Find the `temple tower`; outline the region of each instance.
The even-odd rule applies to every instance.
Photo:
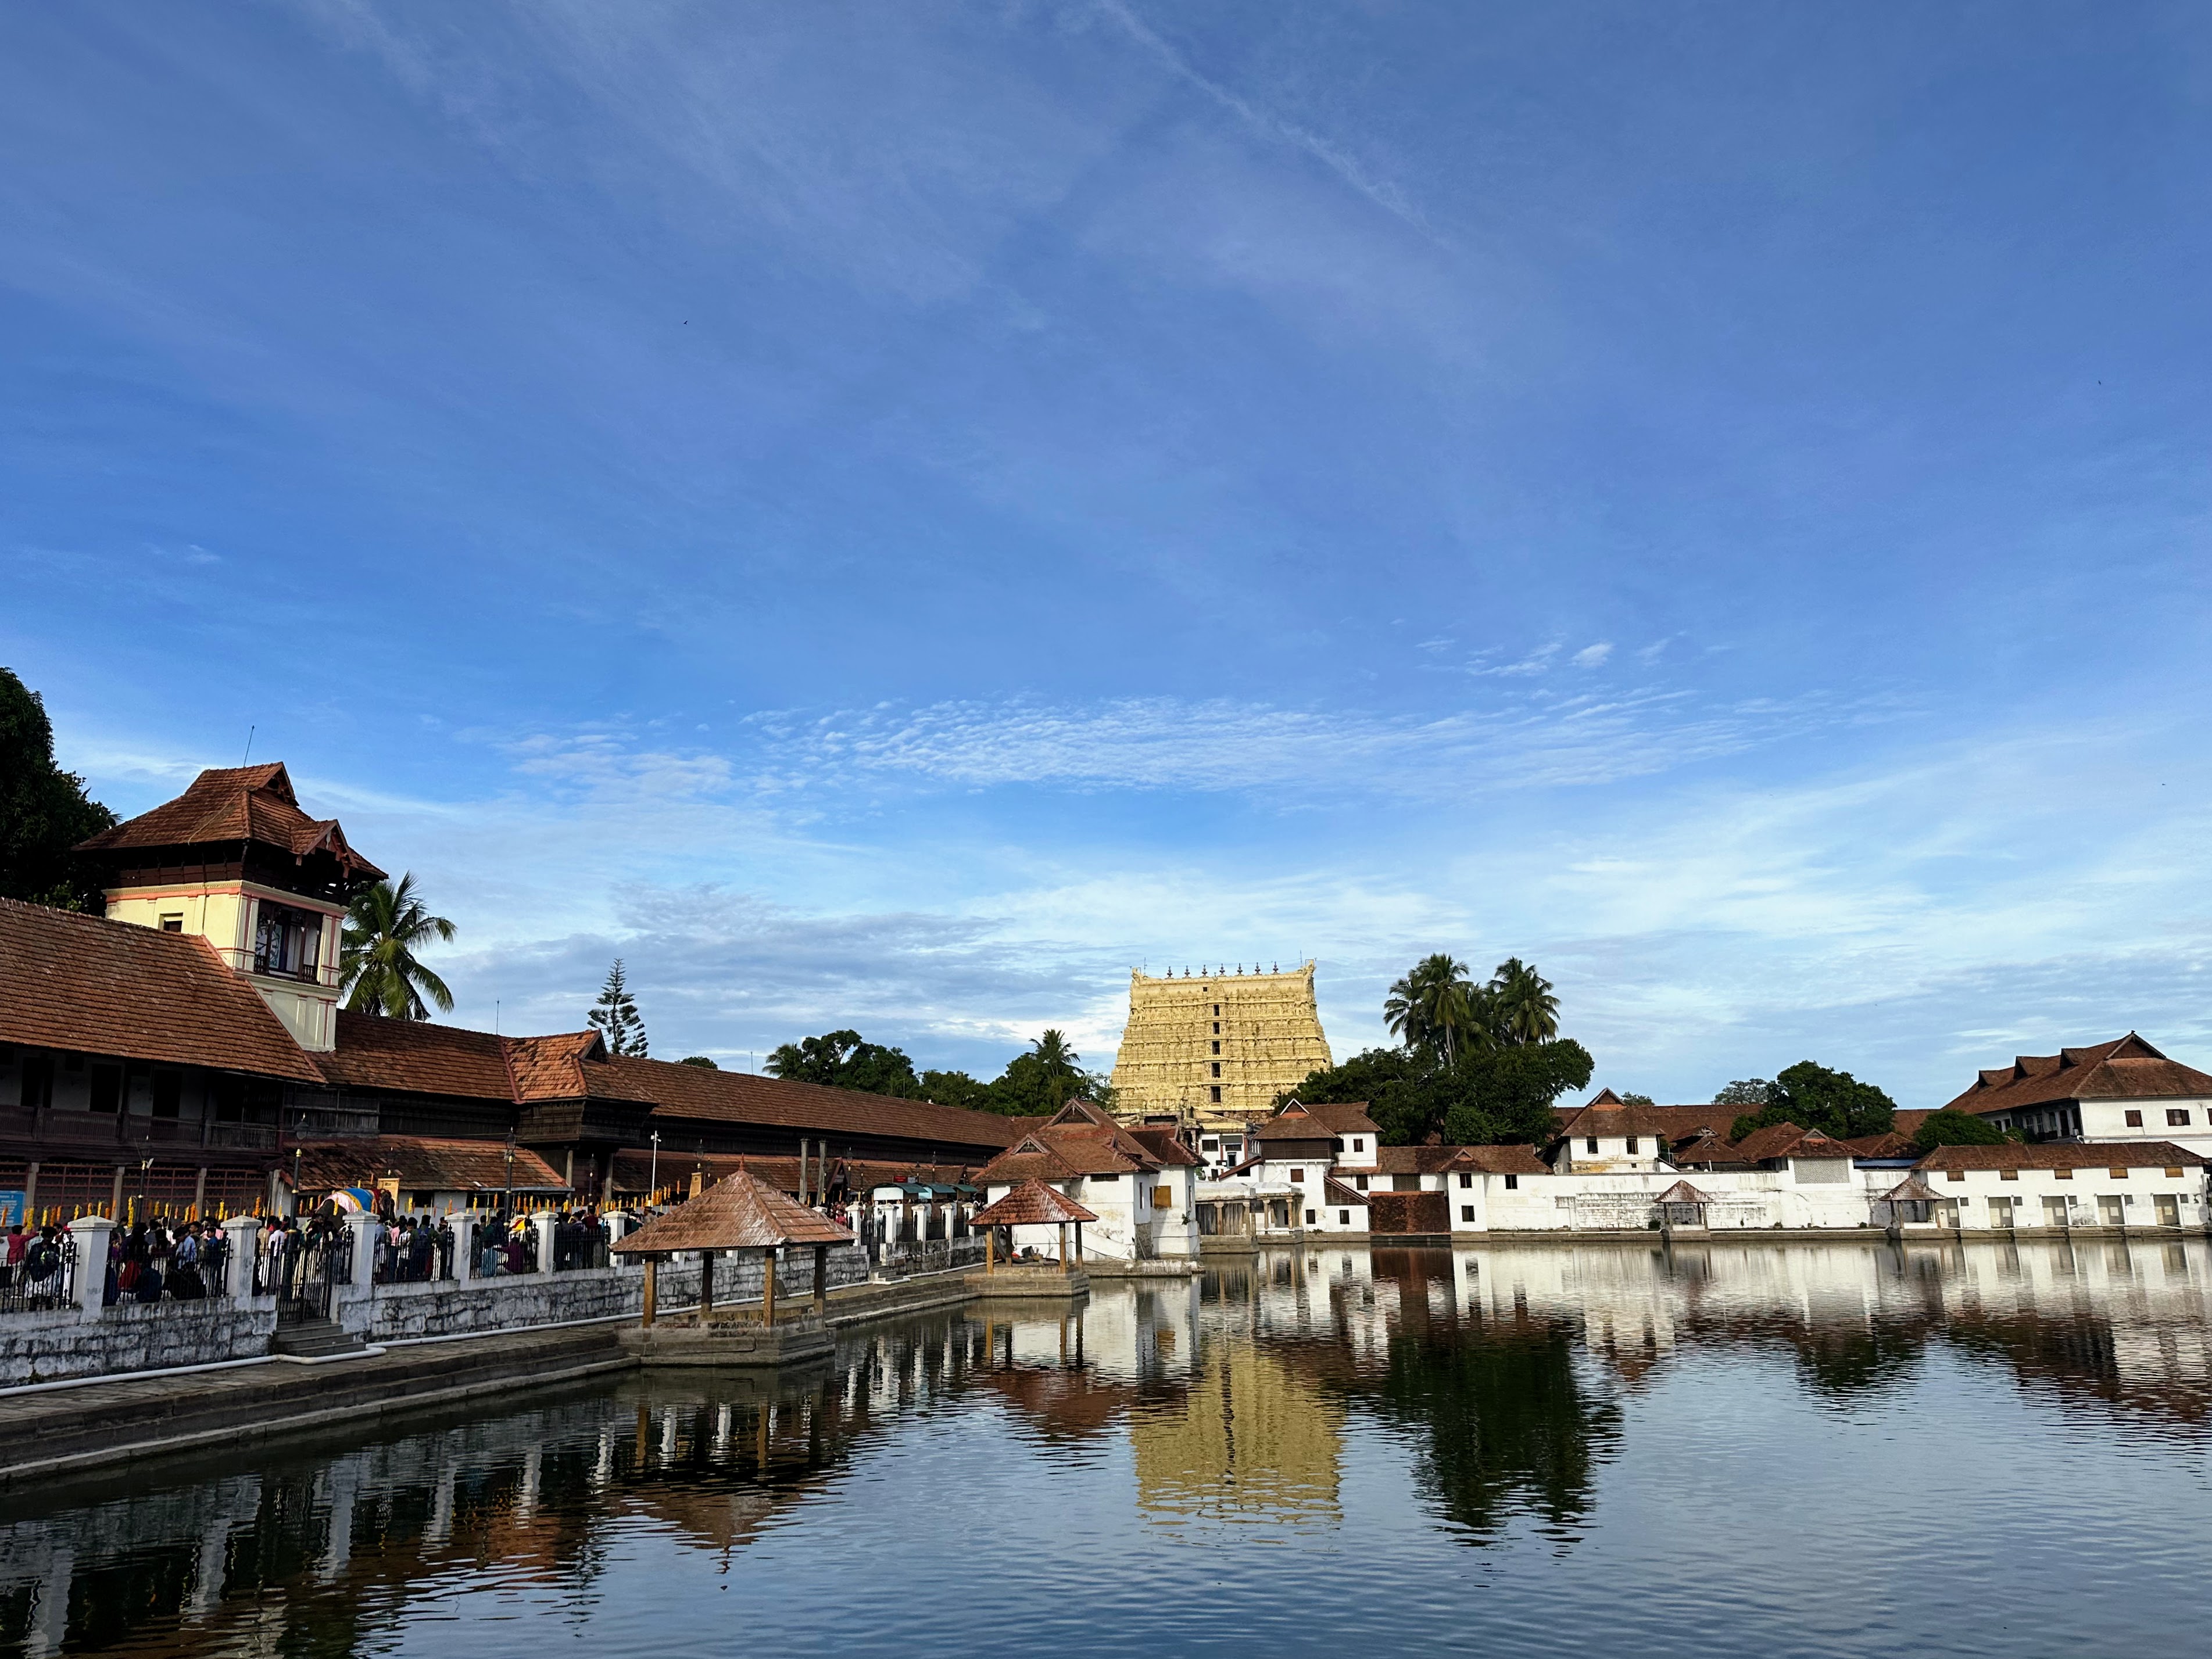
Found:
[[[1174,1116],[1184,1121],[1247,1121],[1271,1112],[1277,1094],[1297,1087],[1311,1071],[1334,1064],[1316,1009],[1314,963],[1310,961],[1288,973],[1218,969],[1210,974],[1155,976],[1132,971],[1129,1013],[1112,1074],[1118,1111],[1132,1115]]]
[[[334,1048],[341,928],[351,897],[385,874],[350,848],[337,820],[313,820],[301,809],[285,767],[270,764],[203,771],[182,796],[82,842],[76,850],[104,866],[106,913],[109,919],[203,937],[228,966],[248,980],[304,1048],[316,1053]]]

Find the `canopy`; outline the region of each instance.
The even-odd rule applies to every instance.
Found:
[[[741,1168],[686,1203],[650,1222],[611,1246],[621,1254],[655,1254],[682,1250],[772,1248],[788,1243],[824,1245],[852,1243],[852,1232],[801,1205]]]
[[[370,1189],[356,1187],[345,1187],[333,1189],[325,1195],[340,1212],[367,1212],[375,1209],[375,1195]]]
[[[1097,1222],[1097,1214],[1041,1181],[1030,1177],[973,1217],[971,1225],[981,1228],[1005,1225],[1024,1225]]]
[[[1708,1204],[1712,1200],[1686,1180],[1677,1182],[1659,1196],[1659,1202],[1668,1204]]]
[[[1939,1196],[1917,1175],[1909,1177],[1885,1195],[1886,1202],[1935,1202]]]

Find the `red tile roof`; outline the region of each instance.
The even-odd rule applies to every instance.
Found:
[[[1042,1181],[1027,1178],[1004,1196],[972,1217],[971,1225],[980,1227],[1097,1222],[1097,1215]]]
[[[2131,1031],[2121,1038],[2090,1047],[2063,1048],[2054,1056],[2018,1056],[2010,1066],[1982,1070],[1974,1085],[1948,1103],[1950,1109],[1979,1115],[2007,1109],[2093,1099],[2147,1099],[2212,1097],[2212,1076],[2172,1060]]]
[[[1446,1170],[1471,1170],[1482,1174],[1549,1176],[1553,1173],[1532,1148],[1524,1145],[1481,1145],[1443,1149],[1454,1154],[1443,1167]]]
[[[1201,1162],[1181,1139],[1178,1131],[1173,1127],[1142,1126],[1127,1129],[1126,1133],[1146,1149],[1162,1167],[1196,1167]]]
[[[1787,1122],[1756,1130],[1736,1144],[1732,1161],[1752,1163],[1784,1158],[1845,1158],[1854,1155],[1850,1144],[1832,1139],[1818,1130],[1808,1130]]]
[[[1672,1143],[1693,1136],[1702,1128],[1725,1137],[1735,1117],[1748,1109],[1714,1104],[1628,1105],[1608,1087],[1579,1108],[1559,1109],[1554,1114],[1563,1133],[1586,1136],[1658,1133]],[[1633,1114],[1638,1127],[1621,1127],[1621,1114]]]
[[[1122,1133],[1118,1139],[1110,1132],[1113,1126],[1054,1122],[1032,1128],[1006,1151],[987,1163],[977,1180],[989,1185],[1009,1184],[1030,1178],[1054,1181],[1074,1176],[1152,1172],[1160,1167],[1147,1150]]]
[[[428,1023],[388,1018],[341,1010],[337,1016],[337,1048],[316,1059],[325,1078],[335,1086],[361,1091],[391,1091],[510,1101],[514,1093],[507,1056],[507,1044],[492,1034]]]
[[[744,1170],[737,1170],[695,1198],[646,1224],[611,1247],[619,1254],[645,1254],[690,1249],[764,1249],[783,1244],[838,1244],[854,1242],[850,1231],[801,1205]]]
[[[77,850],[92,854],[251,842],[281,849],[301,859],[319,852],[331,854],[349,876],[374,880],[386,874],[351,849],[337,820],[313,820],[300,809],[287,770],[281,763],[261,766],[203,770],[182,795],[85,841]]]
[[[1036,1121],[741,1073],[716,1071],[665,1061],[619,1056],[580,1066],[592,1095],[657,1103],[653,1116],[765,1125],[800,1133],[894,1139],[938,1146],[948,1152],[971,1150],[988,1152],[1006,1146]]]
[[[345,1186],[373,1186],[380,1178],[396,1177],[403,1189],[499,1192],[508,1187],[508,1171],[502,1142],[404,1136],[379,1136],[311,1145],[304,1149],[300,1162],[301,1188],[310,1192]],[[570,1186],[547,1160],[528,1149],[518,1147],[514,1155],[512,1185],[515,1190],[531,1193],[566,1193]]]
[[[2045,1144],[1946,1146],[1933,1149],[1913,1167],[1920,1170],[1984,1170],[2012,1169],[2183,1168],[2203,1165],[2208,1160],[2168,1141]]]
[[[246,1072],[311,1083],[322,1081],[316,1066],[248,981],[227,968],[204,939],[0,899],[0,1042],[138,1060]]]
[[[526,1102],[587,1098],[590,1092],[581,1068],[585,1060],[605,1060],[604,1041],[596,1030],[505,1040],[513,1097]]]
[[[1248,1138],[1278,1146],[1295,1142],[1333,1141],[1339,1134],[1379,1133],[1366,1115],[1364,1103],[1306,1105],[1292,1100],[1273,1115],[1254,1125]]]
[[[1340,1206],[1352,1206],[1367,1207],[1370,1194],[1354,1190],[1333,1176],[1323,1178],[1324,1201],[1328,1205]]]

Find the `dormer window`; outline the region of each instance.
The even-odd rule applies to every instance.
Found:
[[[324,918],[314,913],[263,900],[258,902],[254,965],[255,973],[265,975],[312,981],[317,977]]]
[[[182,913],[162,913],[158,917],[158,930],[166,933],[182,933],[184,919]]]

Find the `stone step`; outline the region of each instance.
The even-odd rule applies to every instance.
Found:
[[[299,1358],[322,1358],[363,1352],[367,1346],[364,1337],[348,1331],[326,1318],[278,1326],[271,1339],[271,1352]]]

